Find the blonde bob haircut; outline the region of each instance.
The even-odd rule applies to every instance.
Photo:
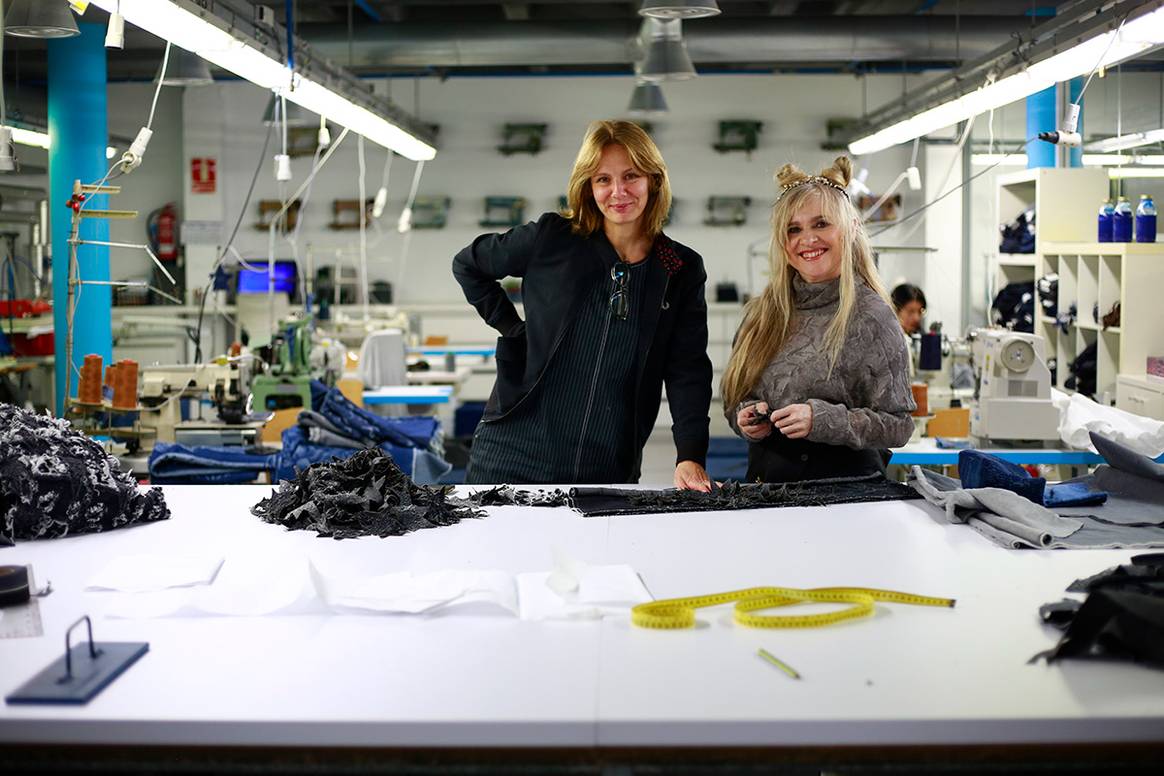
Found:
[[[642,226],[647,236],[652,239],[660,234],[670,208],[672,199],[667,169],[658,148],[647,133],[635,123],[622,120],[599,120],[590,124],[574,164],[567,190],[567,211],[563,214],[570,220],[575,233],[588,236],[602,227],[604,218],[594,199],[591,183],[591,178],[599,167],[602,153],[607,146],[617,144],[625,148],[633,167],[648,178],[648,204],[642,215]]]
[[[770,281],[763,291],[748,303],[723,379],[721,389],[725,410],[731,412],[753,392],[770,362],[779,352],[791,333],[795,312],[793,281],[796,271],[790,264],[787,248],[787,229],[794,215],[814,201],[819,201],[820,214],[840,229],[839,249],[841,254],[838,307],[824,337],[823,345],[828,357],[830,375],[841,352],[858,293],[858,283],[862,282],[889,303],[889,298],[879,277],[860,215],[844,191],[852,176],[851,161],[839,156],[830,167],[813,177],[793,165],[784,165],[776,175],[781,190],[772,212],[772,234],[769,252]]]

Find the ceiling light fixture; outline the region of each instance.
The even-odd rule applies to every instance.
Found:
[[[81,34],[66,0],[13,0],[5,18],[5,33],[16,37],[49,38],[71,37]]]
[[[668,108],[661,88],[658,83],[641,80],[635,84],[627,110],[632,117],[643,117],[659,115],[667,112]]]
[[[1089,4],[1083,4],[1076,12],[1081,16],[1054,20],[1048,23],[1064,29],[1064,42],[1053,39],[1031,51],[1024,52],[999,50],[968,69],[972,72],[983,70],[991,58],[1012,61],[1021,53],[1024,57],[1037,55],[1039,49],[1052,54],[1028,66],[1010,66],[1014,73],[998,79],[987,77],[985,86],[963,94],[964,84],[969,79],[964,71],[941,78],[923,89],[932,107],[921,109],[908,103],[916,97],[904,98],[878,111],[865,122],[866,127],[849,145],[850,154],[859,155],[873,153],[925,135],[1019,100],[1067,80],[1086,75],[1094,69],[1109,67],[1164,43],[1164,11],[1159,3],[1150,3],[1151,9],[1135,18],[1129,18],[1120,30],[1102,31],[1118,22],[1115,8],[1097,14]],[[1086,33],[1079,30],[1086,13],[1095,35],[1060,51],[1067,41],[1077,40]]]
[[[172,47],[169,62],[160,83],[165,86],[198,87],[212,84],[213,80],[208,63],[198,55],[178,47]],[[160,68],[157,77],[163,75]]]
[[[1164,140],[1164,128],[1146,131],[1130,133],[1089,143],[1084,146],[1085,150],[1103,153],[1122,150],[1144,146]]]
[[[10,130],[12,137],[12,141],[18,144],[41,148],[46,150],[50,149],[51,144],[50,135],[43,131],[10,125],[4,125],[4,129]],[[112,146],[106,148],[107,158],[112,158],[109,156],[111,151],[116,151]]]
[[[641,75],[647,81],[684,80],[694,78],[697,74],[687,51],[686,44],[682,37],[681,21],[677,19],[661,19],[646,16],[644,23],[643,36],[646,48]]]
[[[240,16],[222,20],[196,0],[92,0],[92,4],[109,11],[119,10],[125,20],[265,89],[282,89],[286,99],[402,155],[414,160],[432,159],[436,153],[435,140],[429,128],[387,100],[376,95],[353,75],[312,54],[306,44],[296,39],[296,67],[293,72],[284,65],[285,54],[268,41],[272,36],[259,34],[260,30]],[[222,4],[212,2],[211,9]]]
[[[703,18],[717,15],[721,13],[716,0],[644,0],[638,12],[641,16],[668,19],[688,19]]]
[[[287,127],[304,127],[315,126],[318,121],[311,112],[299,105],[287,101],[286,106],[286,113],[283,119]],[[278,95],[272,93],[265,110],[262,121],[264,126],[270,126],[278,123],[280,117],[276,115],[276,107]]]

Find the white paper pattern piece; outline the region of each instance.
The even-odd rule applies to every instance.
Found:
[[[528,620],[560,619],[564,620],[597,619],[609,615],[625,615],[632,606],[652,599],[635,571],[626,565],[594,566],[563,558],[554,558],[559,567],[553,572],[512,574],[495,570],[445,570],[418,574],[407,571],[368,576],[327,575],[305,557],[276,555],[259,558],[227,559],[211,586],[158,589],[126,594],[125,588],[100,587],[95,589],[123,591],[103,594],[105,615],[116,618],[144,618],[220,616],[270,616],[303,614],[410,615],[502,613]]]
[[[208,585],[213,582],[223,563],[222,556],[183,556],[152,554],[117,556],[87,582],[85,590],[112,590],[126,592],[144,592],[200,585]]]

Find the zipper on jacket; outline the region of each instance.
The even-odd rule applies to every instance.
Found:
[[[608,338],[610,323],[613,316],[613,309],[608,308],[608,313],[606,317],[600,344],[598,357],[596,361],[595,368],[579,438],[574,471],[574,481],[578,482],[580,478],[580,469],[583,450],[583,444],[585,437],[596,391],[602,363],[605,352],[605,344]]]

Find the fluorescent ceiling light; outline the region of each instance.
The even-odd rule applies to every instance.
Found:
[[[1108,169],[1109,177],[1113,179],[1128,178],[1164,178],[1164,167],[1113,167]]]
[[[1110,66],[1135,56],[1164,42],[1164,9],[1159,9],[1126,23],[1119,33],[1111,31],[1098,35],[1028,67],[1023,70],[853,141],[849,146],[850,153],[857,155],[872,153],[912,140],[990,110],[999,108],[1048,88],[1059,82],[1087,75],[1093,68]]]
[[[41,148],[47,150],[51,147],[50,135],[45,132],[7,125],[3,125],[11,130],[13,142],[23,145]],[[116,149],[110,146],[106,150],[106,157],[110,158],[116,153]]]
[[[1164,128],[1146,131],[1130,133],[1086,144],[1085,149],[1089,151],[1106,152],[1115,151],[1138,147],[1164,141]]]
[[[1111,154],[1095,154],[1083,153],[1081,162],[1086,166],[1133,165],[1156,166],[1164,165],[1164,155],[1133,155]]]
[[[265,89],[280,89],[288,100],[299,105],[412,160],[434,159],[436,148],[359,103],[328,88],[315,80],[315,72],[292,74],[284,63],[247,41],[241,40],[213,23],[218,20],[190,0],[93,0],[93,4],[109,11],[119,10],[125,20]]]

